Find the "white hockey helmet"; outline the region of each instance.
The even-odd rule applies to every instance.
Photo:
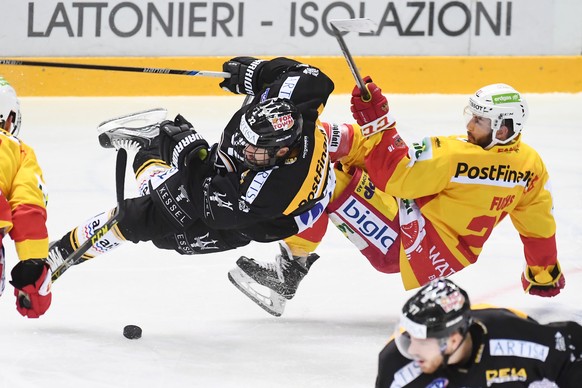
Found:
[[[497,144],[507,144],[514,140],[521,132],[529,114],[528,106],[522,95],[509,85],[499,83],[486,86],[480,89],[473,95],[469,99],[469,103],[466,109],[470,114],[481,117],[487,118],[491,120],[492,136],[492,142],[484,149],[488,149]],[[504,120],[512,120],[514,133],[505,140],[500,140],[496,138],[497,132],[502,125]]]
[[[17,135],[20,128],[21,117],[19,101],[14,89],[4,78],[0,76],[0,128],[1,128],[15,135]]]

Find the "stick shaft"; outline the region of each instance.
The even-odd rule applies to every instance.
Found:
[[[117,151],[116,170],[116,192],[117,206],[114,215],[105,222],[100,228],[96,229],[93,235],[82,244],[72,253],[68,257],[64,259],[64,261],[52,274],[51,280],[54,282],[63,275],[64,272],[73,265],[75,265],[82,256],[84,254],[102,237],[117,224],[124,215],[125,210],[124,193],[125,172],[127,161],[127,154],[125,149],[121,148]]]
[[[209,77],[230,78],[230,73],[226,72],[221,72],[197,70],[186,70],[162,68],[142,67],[115,66],[109,65],[84,64],[72,63],[52,62],[34,61],[22,60],[3,58],[5,59],[0,59],[0,65],[28,66],[45,67],[66,68],[75,69],[98,70],[132,72],[159,74],[165,74]]]
[[[340,31],[332,24],[331,25],[332,30],[339,44],[343,54],[346,60],[358,87],[360,89],[361,95],[364,100],[370,100],[370,95],[360,74],[358,70],[347,46],[342,36]]]

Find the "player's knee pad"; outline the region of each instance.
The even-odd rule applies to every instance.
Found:
[[[337,184],[334,199],[327,208],[329,217],[336,227],[353,243],[378,271],[388,273],[399,272],[399,250],[400,244],[398,210],[398,205],[396,199],[377,189],[370,180],[368,174],[360,169],[354,169],[349,173],[336,169]]]

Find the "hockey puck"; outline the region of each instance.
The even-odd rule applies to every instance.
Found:
[[[141,338],[142,334],[142,330],[139,326],[133,325],[128,325],[124,327],[123,332],[124,337],[128,338],[129,339],[137,339]]]

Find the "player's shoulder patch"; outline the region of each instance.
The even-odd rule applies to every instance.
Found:
[[[419,161],[428,160],[433,157],[433,150],[432,141],[430,137],[426,137],[419,143],[412,143],[409,148],[408,155],[411,161],[408,166],[410,166]]]

